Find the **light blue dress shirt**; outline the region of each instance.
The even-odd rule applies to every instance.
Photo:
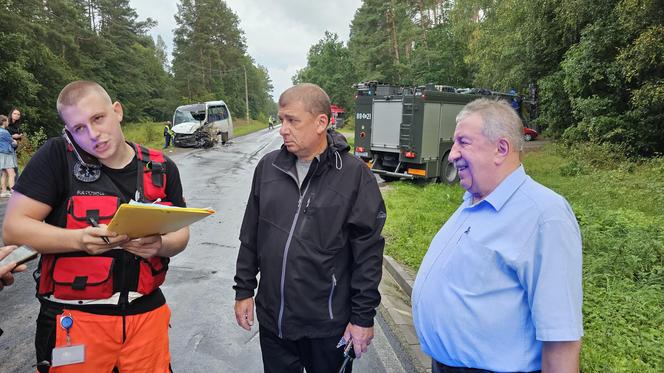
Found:
[[[462,204],[434,237],[417,274],[412,296],[413,320],[423,351],[438,361],[450,366],[478,368],[501,372],[532,371],[541,369],[542,341],[576,341],[583,335],[582,320],[582,255],[580,231],[572,209],[564,198],[531,179],[520,166],[483,200],[473,205],[471,195],[466,193]]]

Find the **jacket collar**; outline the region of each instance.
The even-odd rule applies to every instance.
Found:
[[[326,167],[334,166],[337,155],[334,153],[347,153],[350,148],[343,135],[333,130],[328,130],[327,135],[327,139],[328,147],[317,157],[313,159],[318,160],[319,164],[316,173],[317,174],[321,173]],[[285,171],[290,172],[294,169],[297,158],[294,154],[290,153],[284,145],[282,145],[279,153],[273,163],[274,166]]]

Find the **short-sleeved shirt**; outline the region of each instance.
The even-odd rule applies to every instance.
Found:
[[[583,336],[582,319],[581,238],[578,224],[571,208],[564,198],[529,178],[521,166],[511,174],[485,199],[473,204],[470,193],[465,194],[464,201],[433,239],[417,275],[412,298],[414,323],[423,351],[445,365],[486,369],[493,371],[532,371],[541,369],[542,341],[577,341]]]

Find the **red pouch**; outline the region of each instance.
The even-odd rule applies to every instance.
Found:
[[[87,219],[91,215],[96,217],[99,224],[108,224],[118,209],[120,201],[118,197],[114,196],[72,196],[69,201],[67,211],[67,224],[66,228],[71,229],[79,229],[91,226]]]
[[[146,295],[149,294],[160,286],[165,281],[166,273],[168,269],[169,258],[155,257],[140,260],[140,268],[139,281],[137,291],[142,294]]]
[[[91,256],[89,257],[61,257],[56,259],[52,274],[54,286],[54,290],[53,295],[57,298],[65,300],[76,300],[105,299],[113,296],[113,268],[114,258],[97,256]]]
[[[47,254],[41,256],[40,263],[39,281],[38,288],[38,295],[44,295],[49,294],[53,292],[54,285],[53,281],[52,272],[55,259],[55,256]]]

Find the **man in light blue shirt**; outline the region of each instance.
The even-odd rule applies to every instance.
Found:
[[[461,186],[467,190],[462,204],[435,236],[417,274],[412,297],[414,323],[423,351],[433,357],[432,372],[467,372],[462,368],[473,368],[493,372],[578,372],[580,345],[582,334],[581,236],[573,211],[564,198],[528,177],[520,161],[520,151],[523,145],[521,121],[508,102],[480,99],[467,104],[458,116],[453,145],[449,158],[458,170]]]

